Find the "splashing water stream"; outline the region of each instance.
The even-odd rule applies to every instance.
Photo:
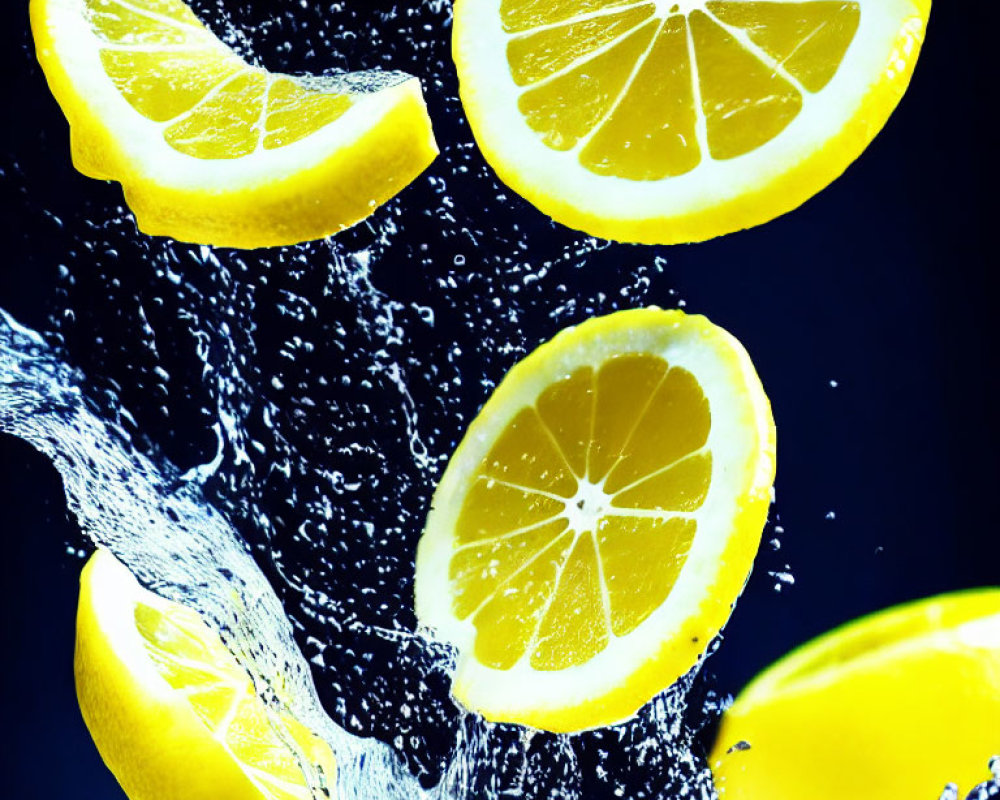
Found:
[[[221,632],[228,647],[248,669],[262,698],[287,708],[331,743],[346,774],[339,797],[417,797],[415,784],[384,745],[348,736],[321,711],[307,664],[295,644],[291,628],[274,591],[249,556],[245,544],[225,520],[199,497],[198,490],[165,464],[158,464],[130,449],[123,432],[101,418],[80,389],[78,375],[58,360],[39,335],[20,326],[0,309],[0,429],[24,439],[52,459],[63,478],[70,508],[92,541],[113,551],[143,583],[163,596],[198,610]]]
[[[424,736],[441,732],[426,728],[419,717],[432,710],[454,718],[453,738],[435,787],[426,792],[389,744],[349,734],[342,726],[366,726],[353,714],[338,726],[322,710],[309,668],[280,601],[234,527],[206,501],[197,480],[199,469],[182,473],[167,461],[136,452],[127,433],[88,396],[83,377],[65,364],[42,338],[0,311],[0,428],[29,442],[52,459],[63,478],[70,508],[93,543],[110,548],[145,584],[162,595],[199,610],[222,634],[228,646],[250,673],[261,695],[274,706],[286,708],[332,743],[340,766],[337,798],[398,798],[589,797],[589,782],[606,785],[610,796],[658,797],[660,788],[681,785],[681,796],[712,797],[709,774],[689,751],[695,729],[687,727],[683,712],[693,676],[685,678],[627,725],[574,737],[534,733],[512,726],[492,725],[452,707],[438,690],[453,662],[449,652],[406,628],[372,626],[340,610],[336,585],[307,586],[280,570],[288,586],[298,587],[315,615],[320,607],[342,639],[306,637],[317,650],[312,663],[325,666],[322,655],[329,647],[383,644],[394,648],[404,677],[419,681],[419,690],[398,708],[401,726],[411,726],[409,741],[398,733],[392,744],[419,765]],[[607,754],[616,749],[627,754],[628,776],[614,775]],[[375,663],[357,676],[377,685],[388,665]],[[597,747],[594,774],[585,774],[579,756]]]
[[[58,264],[49,329],[44,337],[0,317],[0,428],[28,441],[53,460],[64,480],[69,506],[91,542],[111,548],[152,589],[197,609],[216,626],[269,703],[283,705],[329,740],[338,757],[341,798],[456,800],[715,797],[710,775],[696,744],[698,732],[720,712],[718,701],[693,672],[625,724],[571,737],[489,724],[457,707],[448,692],[453,655],[418,632],[412,608],[413,556],[437,477],[476,411],[509,367],[558,329],[591,316],[645,304],[683,305],[668,282],[661,250],[608,244],[555,226],[507,191],[481,160],[462,115],[449,54],[450,5],[439,0],[418,3],[310,4],[284,0],[267,6],[196,0],[192,7],[232,45],[274,70],[331,74],[341,69],[402,69],[422,77],[443,154],[428,172],[363,224],[332,239],[292,248],[243,252],[180,244],[138,235],[116,188],[88,181],[84,206],[61,189],[70,171],[64,139],[51,142],[67,173],[53,182],[48,160],[0,163],[0,178],[29,205],[43,235],[38,258],[46,269]],[[45,90],[26,37],[23,62],[40,97]]]

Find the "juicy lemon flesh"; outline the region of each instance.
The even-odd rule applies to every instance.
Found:
[[[534,0],[502,0],[501,21],[508,36],[507,59],[514,81],[522,90],[517,103],[529,126],[555,151],[575,150],[580,164],[593,173],[635,180],[657,180],[690,172],[705,159],[727,160],[749,153],[777,137],[798,115],[810,95],[821,91],[835,75],[859,27],[861,10],[857,2],[814,0],[810,2],[745,2],[741,0],[712,0],[686,14],[679,3],[629,2],[625,0],[562,0],[550,4]]]
[[[86,0],[86,12],[90,25],[101,42],[100,58],[106,72],[131,107],[151,121],[163,125],[162,137],[174,150],[201,159],[239,159],[261,149],[267,150],[289,145],[328,125],[349,109],[354,101],[349,94],[308,90],[291,79],[249,66],[216,39],[181,0]]]
[[[191,707],[214,737],[225,745],[265,796],[274,800],[308,800],[312,795],[297,759],[289,748],[279,740],[251,681],[216,634],[208,628],[197,613],[179,605],[170,606],[169,614],[140,602],[134,609],[135,625],[143,639],[148,654],[159,673],[170,686],[185,696]],[[320,759],[315,765],[333,779],[333,759],[327,745],[290,716],[281,719],[285,735],[294,741],[300,752]]]
[[[764,672],[741,695],[725,716],[710,761],[721,797],[725,800],[795,800],[807,796],[814,800],[876,800],[939,796],[948,782],[958,783],[961,797],[989,776],[988,760],[1000,751],[1000,588],[933,598],[884,612],[846,626],[802,647]],[[741,740],[750,748],[733,748]]]
[[[455,552],[449,565],[455,617],[470,619],[477,630],[474,650],[477,661],[499,670],[509,669],[526,656],[534,670],[561,670],[586,662],[606,648],[613,636],[627,636],[665,602],[685,562],[698,526],[692,515],[704,502],[710,482],[713,458],[706,444],[712,421],[707,399],[693,374],[654,355],[638,353],[614,356],[595,368],[585,366],[543,390],[536,402],[517,413],[480,464],[460,512],[455,529]]]

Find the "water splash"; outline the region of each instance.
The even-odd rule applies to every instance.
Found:
[[[442,153],[430,170],[366,222],[331,239],[292,248],[243,252],[192,246],[138,235],[117,187],[79,179],[70,169],[65,140],[37,155],[1,156],[2,187],[30,219],[32,268],[52,275],[48,348],[7,322],[7,377],[5,402],[18,403],[4,421],[56,460],[87,535],[115,550],[156,588],[183,593],[206,564],[199,545],[183,543],[189,532],[223,531],[257,617],[222,604],[222,585],[199,608],[229,632],[263,625],[269,650],[242,652],[264,693],[276,670],[292,664],[305,718],[329,736],[342,759],[366,758],[364,771],[343,769],[345,796],[469,798],[649,798],[713,796],[709,773],[694,741],[719,711],[699,679],[691,674],[626,725],[573,737],[527,733],[517,726],[490,725],[458,708],[448,695],[451,653],[418,634],[412,610],[413,556],[436,480],[447,458],[490,391],[514,362],[562,327],[623,307],[684,305],[673,289],[663,250],[611,244],[556,226],[500,184],[478,153],[461,111],[449,49],[451,4],[438,0],[416,2],[238,4],[224,0],[194,0],[194,10],[243,55],[273,70],[331,76],[351,70],[400,69],[421,76]],[[185,527],[148,539],[147,508],[102,491],[95,465],[120,482],[145,480],[144,499],[159,514],[184,497]],[[49,99],[26,36],[18,96]],[[139,550],[181,547],[179,558]],[[161,557],[174,571],[157,578]]]
[[[112,550],[150,589],[196,609],[222,633],[224,641],[250,673],[262,697],[274,707],[288,710],[331,742],[338,759],[339,798],[433,798],[453,800],[512,797],[713,797],[710,772],[690,751],[697,728],[686,716],[694,673],[685,677],[627,724],[578,736],[555,736],[508,725],[494,725],[461,711],[441,779],[433,789],[425,791],[390,746],[375,739],[354,737],[323,712],[310,671],[280,600],[250,555],[248,547],[226,519],[207,503],[197,483],[162,459],[136,453],[126,432],[89,397],[82,375],[64,364],[40,335],[21,326],[0,309],[0,429],[24,439],[52,459],[63,478],[69,505],[89,539]],[[432,694],[426,682],[446,675],[454,663],[449,652],[410,630],[373,627],[340,612],[341,606],[329,595],[301,585],[312,606],[324,608],[344,634],[393,644],[397,658],[422,671],[424,695],[398,707],[401,723],[420,713]],[[324,653],[334,642],[308,637],[306,643],[318,649],[312,663],[325,668]],[[420,746],[419,733],[406,740],[400,731],[392,742],[398,751]],[[383,677],[385,665],[374,664],[362,677],[377,681]],[[698,717],[705,719],[718,710],[708,698]],[[359,728],[364,724],[352,714],[347,725]]]
[[[997,800],[1000,796],[1000,754],[990,758],[989,767],[993,777],[973,788],[964,800]],[[944,789],[939,800],[959,800],[959,786],[954,783],[949,783]]]
[[[146,586],[165,597],[198,610],[220,632],[227,646],[248,670],[260,695],[273,707],[288,710],[329,741],[337,754],[340,775],[337,798],[383,797],[387,799],[417,797],[416,784],[389,749],[377,742],[348,736],[323,713],[307,665],[294,642],[291,627],[276,594],[248,554],[245,544],[223,517],[206,504],[194,485],[184,482],[174,469],[131,450],[124,432],[101,418],[80,387],[81,377],[57,359],[39,334],[22,327],[0,308],[0,429],[23,439],[51,458],[64,481],[69,507],[90,540],[113,551]],[[328,795],[317,785],[317,797]]]

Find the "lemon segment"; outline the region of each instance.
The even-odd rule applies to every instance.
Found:
[[[548,5],[532,0],[456,0],[453,47],[462,101],[478,144],[502,180],[560,223],[606,238],[651,243],[697,241],[761,223],[795,207],[833,180],[855,159],[884,124],[906,88],[922,43],[931,0],[568,0]]]
[[[464,704],[494,721],[510,721],[554,731],[573,731],[620,722],[690,669],[725,622],[749,572],[766,516],[774,470],[774,430],[769,405],[746,353],[731,336],[701,317],[645,308],[595,319],[561,333],[512,369],[478,415],[451,460],[437,490],[417,554],[416,601],[417,618],[460,651],[452,692]]]
[[[710,761],[721,798],[728,800],[790,800],[808,797],[817,800],[891,800],[939,796],[950,781],[958,784],[961,798],[990,776],[987,763],[1000,752],[1000,589],[993,588],[936,597],[881,612],[828,633],[786,656],[755,679],[725,714]]]
[[[810,93],[819,92],[832,80],[857,32],[862,8],[858,2],[825,1],[817,2],[800,2],[792,9],[775,2],[742,2],[738,0],[716,1],[706,3],[707,10],[722,24],[744,30],[751,41],[776,61]]]
[[[129,571],[106,550],[98,550],[83,569],[77,624],[77,641],[74,665],[78,700],[85,721],[102,757],[132,800],[310,800],[313,796],[298,759],[307,758],[310,770],[329,787],[335,786],[336,766],[330,746],[289,715],[269,714],[247,675],[213,630],[193,610],[164,599],[141,587]]]
[[[272,73],[246,63],[209,31],[181,0],[32,0],[30,10],[37,55],[50,87],[70,123],[73,164],[87,176],[120,181],[141,231],[199,243],[248,248],[289,244],[329,235],[359,222],[412,181],[432,161],[437,151],[418,80],[399,73],[366,73],[315,79]]]

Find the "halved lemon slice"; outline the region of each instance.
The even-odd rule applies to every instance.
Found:
[[[70,123],[73,164],[88,177],[119,180],[141,231],[191,242],[246,248],[291,244],[332,234],[360,221],[412,181],[433,159],[437,151],[418,80],[400,73],[359,73],[327,78],[304,78],[270,72],[248,65],[211,33],[181,0],[31,0],[31,20],[37,55],[51,89]]]
[[[501,180],[560,223],[604,238],[649,243],[696,242],[762,223],[800,205],[842,173],[883,126],[907,87],[923,38],[931,0],[456,0],[453,49],[462,101],[478,144]]]
[[[78,698],[83,717],[103,758],[131,800],[312,800],[313,796],[300,765],[300,755],[321,785],[335,787],[336,765],[328,744],[292,717],[268,715],[246,672],[196,612],[145,590],[118,560],[106,550],[98,550],[83,569],[78,613],[75,671]],[[284,741],[295,742],[298,757]]]
[[[473,422],[439,483],[416,558],[416,609],[419,620],[457,647],[459,656],[452,692],[462,703],[493,721],[509,721],[562,733],[621,722],[692,667],[725,622],[751,568],[766,518],[775,465],[775,432],[768,401],[746,352],[732,336],[701,317],[652,308],[615,313],[564,331],[513,367]]]
[[[958,785],[961,798],[991,776],[988,767],[992,756],[1000,756],[1000,587],[940,596],[889,609],[843,626],[808,643],[768,668],[742,692],[723,720],[710,762],[723,800],[843,800],[904,800],[940,797],[948,782]]]

